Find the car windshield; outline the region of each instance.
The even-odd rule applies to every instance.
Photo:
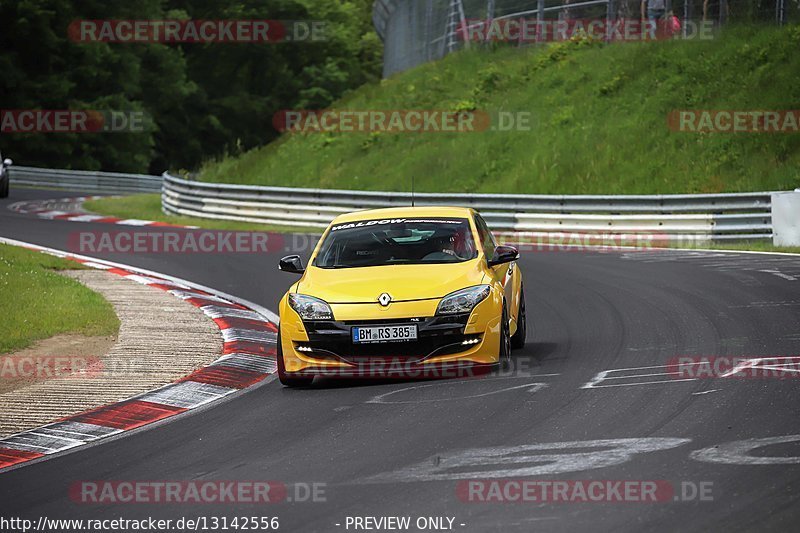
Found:
[[[469,223],[466,218],[397,218],[393,219],[367,220],[334,225],[328,233],[313,264],[321,268],[340,268],[376,266],[398,264],[423,264],[463,262],[478,257]]]

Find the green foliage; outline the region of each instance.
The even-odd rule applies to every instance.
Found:
[[[381,45],[370,24],[371,3],[366,0],[143,0],[131,3],[84,0],[20,0],[0,3],[0,20],[4,21],[0,37],[0,86],[4,109],[84,109],[143,110],[154,119],[154,128],[138,133],[47,134],[39,133],[3,135],[2,152],[21,164],[84,169],[159,173],[168,168],[197,168],[203,160],[242,152],[267,143],[279,134],[270,128],[275,111],[293,108],[322,108],[363,83],[376,80],[380,71]],[[77,43],[68,39],[67,27],[78,19],[211,19],[319,20],[327,23],[327,40],[318,42],[231,44],[193,44]]]
[[[287,134],[272,144],[204,166],[202,180],[285,186],[409,190],[412,174],[418,191],[486,192],[576,194],[630,194],[767,190],[788,190],[800,186],[800,134],[778,133],[696,134],[669,130],[666,115],[676,109],[761,109],[790,110],[800,108],[800,54],[796,53],[800,38],[798,26],[729,28],[712,40],[604,44],[584,38],[536,47],[470,49],[366,86],[333,105],[334,109],[418,109],[531,112],[531,131],[489,131],[465,133],[365,133]]]
[[[57,274],[54,270],[81,268],[79,264],[32,251],[0,244],[0,315],[4,316],[0,324],[0,354],[29,346],[35,340],[47,338],[60,333],[79,333],[92,336],[117,334],[119,322],[110,303],[101,296],[76,281]]]

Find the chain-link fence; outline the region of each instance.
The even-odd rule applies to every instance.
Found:
[[[648,14],[641,0],[376,0],[373,10],[373,22],[384,43],[384,62],[383,75],[387,76],[425,62],[441,58],[448,53],[461,48],[480,44],[481,31],[473,32],[477,27],[489,28],[489,21],[503,22],[530,21],[534,26],[541,21],[590,20],[618,21],[622,19],[635,21]],[[730,22],[783,24],[800,21],[800,0],[654,0],[664,6],[664,13],[671,13],[681,21],[704,21],[714,26],[720,26]],[[528,44],[532,41],[542,40],[542,34],[533,39],[519,37],[519,44]],[[606,38],[611,39],[610,31],[611,24],[605,24]]]

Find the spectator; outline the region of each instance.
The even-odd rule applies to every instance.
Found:
[[[666,10],[666,0],[642,0],[641,5],[641,16],[643,20],[646,19],[652,24],[656,24],[665,14]]]

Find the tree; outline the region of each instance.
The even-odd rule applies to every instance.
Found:
[[[344,93],[380,75],[380,45],[370,23],[371,4],[366,0],[141,0],[129,4],[91,0],[19,0],[0,3],[0,20],[4,20],[0,58],[3,109],[143,110],[153,121],[147,131],[124,133],[4,133],[0,139],[3,152],[23,164],[55,167],[159,173],[168,168],[197,168],[204,160],[265,144],[279,135],[271,128],[273,114],[282,109],[301,107],[319,108],[327,106]],[[79,19],[190,19],[214,19],[325,20],[330,36],[325,42],[269,43],[186,43],[181,44],[76,42],[69,39],[69,24]]]

